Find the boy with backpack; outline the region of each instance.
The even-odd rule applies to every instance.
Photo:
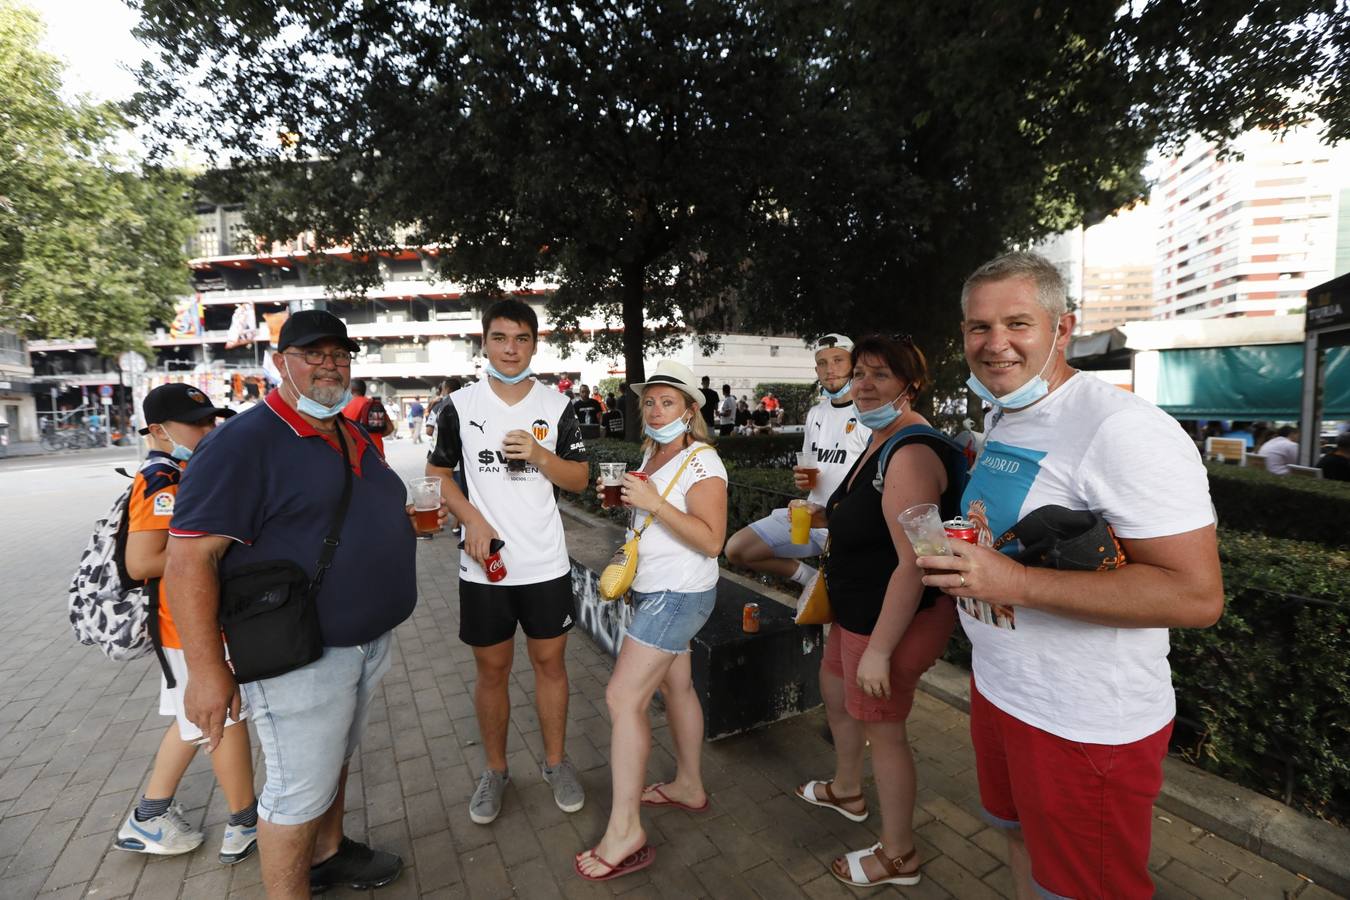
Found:
[[[164,570],[170,523],[182,470],[201,438],[215,427],[217,419],[233,416],[232,410],[214,407],[204,393],[188,384],[174,383],[161,386],[148,393],[142,406],[146,427],[139,429],[151,448],[147,459],[135,476],[126,507],[125,573],[133,580],[149,582],[146,589],[152,600],[146,625],[153,641],[157,633],[163,671],[159,709],[161,714],[176,716],[161,741],[144,795],[119,830],[115,846],[124,850],[160,855],[175,855],[195,850],[206,837],[186,821],[173,796],[196,752],[202,733],[184,714],[184,695],[188,675],[181,643],[159,580]],[[210,760],[230,811],[219,855],[220,862],[233,865],[251,855],[256,846],[257,822],[249,735],[246,727],[229,727]]]
[[[352,397],[342,411],[343,417],[365,429],[382,457],[385,452],[383,439],[394,432],[396,427],[379,397],[367,397],[367,385],[363,378],[352,378],[349,386]]]

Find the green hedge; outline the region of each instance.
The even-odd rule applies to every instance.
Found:
[[[1244,467],[1208,463],[1211,496],[1221,527],[1342,548],[1350,546],[1350,483],[1273,475],[1267,472]]]
[[[1346,601],[1350,575],[1350,555],[1313,544],[1271,538],[1251,533],[1224,531],[1219,537],[1227,605],[1222,619],[1211,629],[1172,631],[1171,658],[1178,699],[1178,726],[1172,744],[1185,758],[1212,772],[1319,813],[1343,818],[1350,815],[1350,647],[1350,602]]]

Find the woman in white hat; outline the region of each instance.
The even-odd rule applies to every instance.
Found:
[[[630,386],[640,397],[644,433],[642,479],[630,473],[624,477],[622,497],[634,511],[630,531],[652,517],[640,540],[637,572],[631,589],[634,614],[605,694],[612,721],[611,755],[613,803],[608,826],[598,846],[576,855],[576,871],[587,880],[606,880],[645,868],[655,859],[641,824],[640,807],[675,807],[692,812],[704,812],[710,804],[702,783],[700,755],[704,732],[703,712],[692,685],[689,644],[714,609],[719,572],[717,560],[726,535],[727,473],[710,440],[699,406],[704,401],[692,371],[675,361],[662,360],[648,381]],[[642,787],[652,740],[647,710],[658,687],[662,693],[675,746],[676,774],[671,781]]]

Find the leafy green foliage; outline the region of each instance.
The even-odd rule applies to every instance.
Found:
[[[764,382],[755,385],[754,396],[756,400],[767,393],[773,393],[783,407],[784,415],[784,424],[804,424],[806,414],[812,405],[820,399],[819,385],[812,383]],[[801,442],[799,437],[798,450]]]
[[[1171,658],[1178,697],[1178,727],[1173,744],[1187,759],[1208,770],[1323,814],[1350,817],[1350,672],[1344,662],[1350,655],[1350,603],[1346,600],[1350,574],[1350,554],[1307,543],[1277,539],[1239,531],[1223,531],[1220,538],[1227,610],[1214,628],[1172,631]]]
[[[1069,225],[1092,221],[1146,193],[1140,169],[1150,148],[1200,131],[1216,138],[1320,115],[1330,135],[1346,132],[1350,30],[1343,2],[1162,2],[951,2],[751,3],[740,0],[564,5],[522,0],[277,5],[269,0],[139,0],[141,36],[161,49],[143,73],[142,108],[157,113],[164,138],[216,150],[261,235],[284,238],[312,228],[320,243],[374,248],[409,239],[435,248],[441,272],[487,293],[541,275],[559,281],[551,306],[555,340],[567,342],[594,316],[622,331],[596,331],[596,353],[623,358],[629,381],[643,378],[643,353],[661,350],[682,331],[911,332],[932,361],[937,395],[960,396],[957,293],[964,275],[998,251]]]
[[[1350,547],[1350,530],[1344,523],[1350,523],[1350,484],[1339,482],[1276,475],[1250,468],[1210,463],[1208,467],[1211,495],[1222,527],[1342,548]]]
[[[182,248],[191,226],[186,182],[180,174],[164,171],[138,172],[109,148],[128,123],[110,106],[65,102],[59,95],[61,64],[37,48],[42,29],[36,14],[7,0],[0,0],[0,294],[0,322],[31,338],[85,337],[94,339],[103,354],[142,348],[148,321],[169,316],[172,299],[186,291],[187,269]]]

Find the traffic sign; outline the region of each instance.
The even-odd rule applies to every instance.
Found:
[[[101,385],[99,391],[101,398],[110,399],[113,393],[111,385]]]

